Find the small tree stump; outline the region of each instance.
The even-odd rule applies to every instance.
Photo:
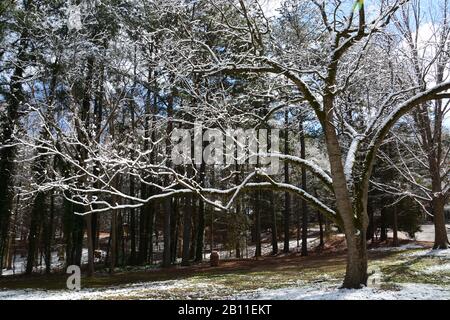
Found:
[[[216,251],[212,251],[210,257],[210,266],[213,267],[218,267],[219,265],[219,253]]]

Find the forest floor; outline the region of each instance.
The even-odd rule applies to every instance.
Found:
[[[81,283],[82,289],[78,292],[65,289],[67,275],[61,274],[5,277],[0,280],[0,299],[395,299],[450,299],[450,250],[435,251],[430,249],[431,243],[402,241],[401,247],[393,248],[384,245],[369,250],[369,270],[370,276],[368,286],[361,290],[347,290],[339,289],[345,272],[345,249],[341,239],[337,238],[328,242],[325,248],[312,250],[308,257],[302,257],[297,253],[283,254],[255,259],[221,261],[220,267],[210,267],[207,262],[187,267],[176,266],[168,269],[152,268],[135,268],[119,269],[112,275],[100,271],[92,278],[82,277]]]

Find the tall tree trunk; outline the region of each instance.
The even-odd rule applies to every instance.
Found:
[[[397,205],[394,205],[393,208],[393,246],[396,247],[399,245],[398,234],[398,210]]]
[[[31,274],[33,270],[35,264],[35,260],[37,252],[38,242],[43,213],[45,209],[45,197],[43,192],[39,192],[35,199],[33,207],[31,214],[31,219],[29,231],[28,241],[27,262],[25,272],[27,274]]]
[[[177,253],[178,238],[179,232],[179,206],[178,199],[176,198],[172,200],[171,225],[170,229],[171,235],[170,239],[171,239],[170,243],[171,259],[171,263],[176,263]]]
[[[201,262],[203,259],[204,234],[205,224],[205,211],[204,204],[203,200],[199,198],[198,211],[198,219],[197,238],[196,243],[195,258],[195,262]]]
[[[94,249],[93,244],[94,246],[93,240],[94,236],[92,228],[92,214],[90,213],[85,215],[85,220],[87,237],[88,255],[88,261],[87,276],[91,278],[94,274]]]
[[[255,252],[255,257],[257,258],[261,256],[261,215],[260,204],[261,198],[260,191],[256,191],[255,194],[255,204],[254,202],[255,218],[254,224],[255,232],[255,247],[256,245]]]
[[[171,252],[170,248],[171,244],[171,228],[172,206],[172,200],[170,197],[166,199],[164,199],[165,208],[164,212],[163,227],[163,240],[164,244],[163,253],[163,259],[162,266],[165,267],[169,267],[171,264]]]
[[[164,200],[165,209],[164,212],[163,227],[164,249],[163,256],[163,260],[162,267],[168,267],[171,265],[172,257],[171,245],[172,243],[171,239],[172,233],[172,225],[176,222],[173,218],[174,212],[174,200],[170,197]],[[166,140],[166,150],[167,166],[171,167],[172,164],[170,160],[171,150],[171,136],[173,129],[173,124],[172,120],[174,109],[174,87],[172,87],[167,99],[167,117]],[[170,182],[167,178],[166,185],[169,185]],[[173,80],[174,75],[171,75],[171,79]]]
[[[278,244],[277,225],[277,221],[276,212],[275,201],[274,203],[275,195],[272,191],[270,195],[272,200],[271,207],[271,223],[272,243],[272,254],[274,255],[278,254]]]
[[[148,224],[149,214],[148,216],[150,205],[146,203],[141,209],[139,220],[139,249],[138,256],[137,260],[138,264],[143,264],[147,262],[148,258],[147,253],[148,255],[148,247],[149,239],[148,241],[149,234],[148,227],[147,229]],[[143,196],[146,197],[146,188],[143,184],[142,189]]]
[[[352,237],[349,242],[347,238],[347,249],[348,247],[347,258],[346,273],[343,285],[344,288],[355,289],[359,289],[363,285],[367,285],[367,277],[368,279],[367,270],[368,265],[367,258],[366,231],[362,231],[359,235],[347,235]]]
[[[130,115],[131,129],[133,136],[136,136],[135,106],[135,93],[137,82],[137,46],[135,43],[134,48],[133,75],[134,77],[133,84],[130,95],[129,109]],[[130,248],[129,265],[135,265],[137,261],[136,246],[136,212],[135,208],[130,208],[129,217],[129,232]],[[134,176],[131,173],[129,176],[129,192],[132,197],[136,196],[136,188]],[[132,159],[135,159],[136,153],[133,149],[130,155]],[[133,140],[133,143],[136,143],[136,140]]]
[[[374,241],[375,233],[375,228],[374,213],[372,205],[369,204],[368,207],[369,222],[369,226],[367,232],[367,240],[371,240],[372,242]]]
[[[367,203],[366,199],[353,199],[358,206],[353,207],[353,203],[349,191],[342,161],[342,153],[335,127],[332,122],[334,118],[334,102],[331,93],[324,96],[324,110],[327,118],[323,121],[325,133],[327,152],[329,156],[329,160],[331,169],[331,175],[333,182],[333,188],[336,200],[336,205],[342,227],[344,230],[347,246],[347,264],[346,273],[343,285],[344,288],[359,288],[363,285],[367,285],[367,259],[366,236],[368,222],[366,218],[367,214],[366,209]],[[358,224],[355,224],[355,216],[359,219]],[[333,70],[337,70],[337,63]]]
[[[51,249],[52,245],[52,241],[54,232],[53,226],[54,222],[54,215],[55,209],[54,198],[54,194],[55,193],[51,192],[50,197],[50,206],[49,211],[50,209],[48,221],[44,224],[44,229],[43,227],[45,240],[44,246],[45,250],[45,267],[46,265],[45,271],[47,275],[51,272],[51,268],[52,258],[51,260],[52,253]]]
[[[387,239],[387,235],[386,216],[386,208],[382,208],[381,210],[380,223],[380,242],[386,241]]]
[[[155,212],[155,208],[156,204],[152,203],[150,206],[150,212],[149,217],[147,222],[148,224],[148,251],[148,255],[147,253],[149,263],[152,264],[153,262],[153,245],[154,241],[153,236],[155,232],[154,228],[155,224],[156,215]]]
[[[442,191],[440,172],[439,167],[436,163],[431,170],[432,172],[432,184],[433,196],[432,200],[433,218],[434,223],[435,231],[434,249],[447,249],[449,244],[449,243],[445,221],[445,196]]]
[[[112,213],[110,235],[111,240],[110,245],[110,264],[109,268],[110,273],[113,273],[116,265],[117,259],[117,211],[113,209]]]
[[[180,263],[184,266],[188,266],[190,263],[189,264],[190,256],[190,242],[191,238],[192,208],[192,196],[187,196],[185,199],[185,203],[183,215],[183,238],[182,259],[182,263]]]
[[[447,249],[449,244],[448,239],[447,230],[445,222],[445,214],[444,210],[445,204],[445,200],[443,195],[438,193],[433,199],[433,213],[434,217],[433,218],[435,229],[435,237],[433,249]]]
[[[150,260],[152,260],[153,254],[152,236],[153,232],[154,209],[155,205],[153,204],[147,203],[140,209],[139,220],[139,238],[137,263],[142,264],[146,263]],[[149,140],[155,141],[156,134],[154,126],[157,109],[157,96],[155,92],[153,92],[153,96],[151,90],[148,90],[146,100],[146,105],[144,127],[144,150],[151,150],[149,162],[151,163],[155,163],[156,154],[150,147]],[[143,182],[141,184],[141,197],[146,198],[150,197],[154,192],[150,186]],[[154,76],[154,71],[149,67],[148,76],[148,82],[152,84]],[[151,53],[155,49],[151,45]],[[147,180],[147,176],[143,179]]]
[[[135,265],[137,256],[136,255],[136,210],[133,208],[130,209],[129,226],[130,250],[129,264],[131,265]],[[135,184],[134,177],[131,175],[129,176],[130,180],[130,195],[134,197],[135,195]]]
[[[205,226],[205,205],[203,200],[199,196],[198,201],[198,221],[196,241],[195,262],[201,262],[203,259],[204,236]],[[204,187],[205,183],[205,178],[206,164],[203,158],[200,168],[200,185]]]
[[[307,245],[308,237],[308,216],[307,205],[306,201],[302,199],[302,241],[301,256],[308,256],[308,249]],[[306,160],[306,151],[305,136],[303,124],[303,119],[300,119],[299,124],[300,137],[301,151],[301,158]],[[306,168],[302,165],[301,171],[302,189],[307,193],[307,183]]]
[[[192,219],[191,242],[189,253],[189,259],[193,261],[195,260],[196,250],[197,236],[198,216],[199,216],[197,202],[195,196],[192,196]]]
[[[324,238],[323,221],[323,216],[321,212],[319,211],[318,210],[318,214],[319,230],[319,238],[320,242],[319,243],[319,247],[323,247],[324,245]]]
[[[19,209],[19,204],[21,199],[20,195],[18,195],[16,201],[16,205],[15,212],[12,224],[11,225],[11,235],[8,242],[7,250],[6,269],[11,271],[12,267],[15,254],[15,250],[16,230],[16,226],[18,217]],[[19,189],[21,187],[20,183],[19,185]],[[1,271],[0,274],[1,276]]]
[[[284,212],[284,244],[283,253],[289,253],[290,229],[290,193],[285,191]],[[289,120],[288,118],[289,114],[286,109],[284,117],[285,116],[284,120],[285,124],[284,137],[284,153],[288,155],[289,153],[289,137],[288,124]],[[289,167],[288,163],[286,160],[284,163],[284,180],[286,184],[290,184]]]
[[[318,209],[317,214],[319,226],[319,237],[320,241],[319,243],[319,247],[323,247],[324,245],[324,237],[323,218],[323,214]],[[318,198],[318,194],[316,189],[314,189],[314,194],[316,198]]]

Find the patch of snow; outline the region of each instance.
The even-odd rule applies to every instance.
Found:
[[[450,287],[446,287],[426,284],[402,284],[391,290],[386,290],[377,288],[367,287],[360,289],[341,289],[337,286],[310,284],[307,286],[294,288],[290,288],[270,290],[258,290],[257,292],[245,295],[236,296],[235,298],[240,299],[273,300],[445,300],[450,299]]]
[[[444,250],[422,250],[406,254],[404,255],[411,257],[437,257],[446,259],[450,259],[450,249],[446,249]]]
[[[0,300],[78,300],[122,298],[128,298],[136,296],[140,298],[158,298],[157,294],[166,291],[181,289],[194,291],[209,286],[207,283],[193,283],[188,280],[169,280],[167,281],[147,282],[130,284],[96,289],[83,289],[79,291],[61,290],[35,290],[33,289],[0,291]]]
[[[445,273],[450,273],[450,263],[445,263],[447,264],[436,265],[426,268],[423,272],[426,274]]]
[[[424,247],[424,246],[417,244],[409,243],[411,244],[407,244],[396,247],[381,247],[377,248],[369,249],[369,251],[376,252],[381,252],[398,251],[402,251],[416,249],[423,249]]]

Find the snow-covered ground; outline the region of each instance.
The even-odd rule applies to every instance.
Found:
[[[293,279],[279,288],[267,286],[267,281],[264,285],[259,277],[270,278],[276,275],[270,273],[241,275],[237,274],[230,274],[223,281],[215,277],[194,276],[189,278],[163,281],[133,283],[124,285],[118,285],[94,289],[84,288],[80,291],[58,290],[6,290],[0,291],[0,300],[18,299],[47,300],[104,299],[201,299],[209,298],[218,299],[259,300],[257,299],[269,300],[394,300],[450,300],[450,281],[445,281],[441,284],[439,279],[447,279],[450,275],[450,250],[435,250],[425,249],[418,245],[409,244],[395,248],[383,248],[384,251],[390,250],[398,253],[391,260],[371,265],[368,286],[359,290],[340,289],[341,279],[326,273],[308,280],[300,273]],[[421,268],[409,268],[414,274],[431,276],[435,280],[431,283],[421,282],[412,283],[412,278],[404,282],[386,281],[381,266],[397,266],[410,263],[417,260],[428,263]],[[238,283],[245,281],[261,284],[250,288],[238,289],[229,284],[230,279]]]
[[[443,263],[445,264],[431,266],[425,269],[423,272],[427,274],[433,274],[442,272],[449,273],[450,273],[450,263]]]
[[[184,290],[190,290],[194,291],[200,289],[206,285],[202,284],[193,284],[188,280],[169,280],[167,281],[149,282],[124,285],[98,289],[83,289],[79,291],[59,290],[12,290],[0,291],[0,300],[69,300],[92,299],[124,299],[136,296],[147,296],[151,299],[154,294],[160,294],[165,291]]]
[[[269,290],[262,289],[252,293],[238,296],[241,299],[259,299],[263,300],[267,299],[292,300],[396,300],[450,300],[450,286],[424,283],[383,283],[383,275],[378,268],[372,268],[373,273],[368,280],[369,286],[359,290],[340,289],[338,284],[333,284],[327,281],[316,283],[309,283],[301,286]],[[411,269],[417,274],[424,274],[433,276],[437,279],[444,277],[448,278],[450,274],[450,249],[444,250],[437,250],[423,249],[422,245],[409,244],[397,247],[385,247],[372,249],[372,251],[400,251],[399,259],[402,258],[408,261],[412,258],[417,259],[433,259],[433,265],[425,267],[421,270]],[[404,253],[400,252],[408,251]]]
[[[427,284],[399,284],[394,288],[389,290],[372,287],[368,287],[357,290],[341,289],[337,286],[329,286],[329,284],[308,284],[308,286],[270,290],[260,290],[252,294],[242,295],[237,298],[242,299],[280,300],[446,300],[450,299],[450,287],[445,287]]]
[[[338,283],[324,281],[320,283],[306,283],[299,286],[277,289],[267,289],[263,288],[250,292],[240,293],[219,297],[227,299],[248,300],[394,300],[445,300],[450,299],[450,287],[427,284],[417,284],[409,283],[396,285],[388,289],[370,286],[359,290],[340,289]],[[74,291],[18,290],[9,290],[0,292],[0,300],[67,300],[90,299],[128,299],[136,297],[140,299],[157,299],[161,293],[179,290],[186,292],[192,291],[192,298],[196,298],[195,292],[199,291],[215,293],[228,288],[206,283],[193,283],[189,280],[171,280],[167,281],[140,283],[101,289],[85,289],[78,292]]]
[[[382,247],[369,249],[369,251],[374,252],[385,252],[400,251],[404,251],[414,249],[421,249],[425,247],[419,244],[410,243],[412,244],[407,244],[396,247]]]
[[[404,254],[410,257],[436,257],[446,259],[450,259],[450,249],[442,250],[435,250],[426,249],[422,250],[418,250],[410,253],[406,253]]]
[[[282,283],[277,282],[278,271],[269,271],[259,274],[230,274],[211,277],[199,275],[181,279],[163,281],[143,282],[97,288],[84,288],[82,279],[82,291],[29,289],[13,290],[0,290],[0,300],[18,299],[47,300],[106,299],[242,299],[250,300],[267,299],[295,300],[299,299],[312,300],[450,300],[450,250],[432,250],[425,248],[419,244],[409,244],[398,247],[380,248],[371,249],[371,251],[393,251],[387,260],[372,263],[369,269],[371,275],[368,282],[369,286],[359,290],[339,289],[342,280],[340,275],[321,273],[310,278],[301,272]],[[271,244],[263,244],[263,254],[271,254]],[[404,266],[411,276],[401,279],[396,276],[402,274]],[[230,285],[230,279],[234,284],[242,282],[248,282],[243,287]],[[297,250],[297,244],[295,240],[290,242],[291,249]],[[309,246],[315,246],[317,239],[310,239]],[[254,247],[249,247],[249,255],[254,252]],[[389,271],[386,266],[393,267],[399,269]],[[224,259],[228,253],[221,251],[221,255]],[[421,276],[429,277],[431,281]]]

